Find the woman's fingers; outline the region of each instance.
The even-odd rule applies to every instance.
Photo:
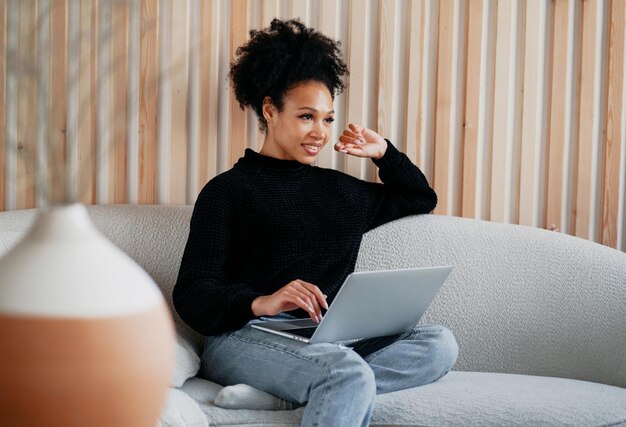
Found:
[[[271,295],[257,298],[260,302],[256,304],[259,314],[255,311],[255,315],[275,315],[281,312],[294,310],[299,307],[308,312],[312,320],[318,323],[322,320],[322,307],[328,308],[326,297],[317,286],[308,282],[299,279],[295,279]]]
[[[349,129],[355,133],[356,133],[360,134],[363,130],[364,128],[361,126],[353,123],[349,123],[348,126]]]
[[[365,152],[363,147],[356,145],[358,146],[349,146],[337,144],[335,146],[335,150],[345,153],[359,157],[367,157],[366,152]]]
[[[327,300],[326,302],[326,297],[322,292],[317,286],[313,284],[300,279],[298,281],[304,286],[311,292],[315,295],[316,298],[320,305],[326,309],[328,309]]]
[[[315,293],[307,288],[303,282],[299,280],[296,280],[292,282],[294,290],[298,292],[300,297],[304,300],[312,311],[314,315],[313,320],[318,322],[321,321],[322,315],[320,304],[317,297]]]
[[[322,320],[318,316],[318,315],[313,308],[305,298],[301,295],[291,294],[293,298],[292,302],[301,308],[308,312],[311,318],[314,322],[318,323]]]
[[[343,139],[348,139],[362,143],[363,143],[367,142],[363,134],[361,133],[354,132],[348,129],[347,129],[342,132],[340,139],[345,138]]]

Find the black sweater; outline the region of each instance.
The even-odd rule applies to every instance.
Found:
[[[196,202],[191,220],[189,236],[173,293],[175,308],[182,319],[192,328],[203,335],[215,335],[240,328],[255,317],[251,309],[252,301],[259,296],[271,294],[297,278],[317,285],[328,298],[329,305],[347,275],[353,271],[363,233],[373,228],[406,215],[432,212],[438,199],[421,171],[389,142],[383,158],[373,161],[379,168],[379,177],[384,184],[366,182],[337,171],[264,156],[249,149],[232,169],[215,177],[206,184]],[[298,314],[309,317],[303,310]]]

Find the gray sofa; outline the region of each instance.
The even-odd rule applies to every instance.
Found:
[[[406,217],[365,234],[356,266],[357,270],[389,269],[448,264],[456,267],[421,322],[446,325],[454,332],[460,347],[460,354],[455,369],[438,382],[422,387],[378,396],[371,425],[570,425],[603,426],[626,425],[626,254],[588,241],[557,233],[526,227],[435,215]],[[171,294],[188,231],[191,206],[92,206],[89,211],[99,229],[144,268],[156,280],[171,305]],[[178,331],[177,368],[159,424],[163,426],[251,425],[258,426],[294,426],[299,424],[302,409],[268,411],[220,408],[213,403],[222,386],[195,377],[201,338],[183,324],[174,313]],[[29,210],[0,213],[0,255],[12,246],[26,231],[36,212]]]

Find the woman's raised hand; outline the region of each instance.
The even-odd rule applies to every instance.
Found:
[[[387,147],[387,143],[384,138],[372,130],[355,124],[350,123],[339,138],[339,142],[334,146],[335,150],[359,157],[379,159],[385,154]]]
[[[290,311],[301,308],[308,312],[312,320],[317,323],[321,322],[322,316],[321,307],[328,309],[326,297],[317,286],[302,280],[297,279],[289,283],[274,293],[270,295],[258,297],[252,302],[252,311],[255,316],[273,316],[283,312]]]

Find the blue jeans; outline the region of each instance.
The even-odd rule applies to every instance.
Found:
[[[436,381],[443,376],[454,366],[458,353],[458,346],[452,332],[441,326],[421,325],[401,335],[363,340],[353,344],[349,347],[336,343],[308,344],[258,330],[247,325],[242,329],[222,335],[207,337],[202,356],[201,376],[212,381],[225,385],[244,383],[281,398],[301,405],[306,404],[302,421],[302,426],[367,426],[373,410],[375,395],[423,385]]]

